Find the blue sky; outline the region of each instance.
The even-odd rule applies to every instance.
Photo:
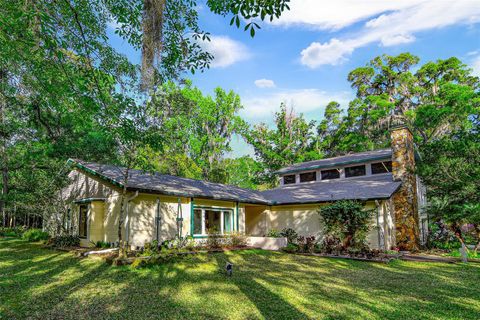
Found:
[[[261,23],[261,28],[253,39],[248,33],[229,25],[230,17],[223,17],[212,14],[203,4],[199,6],[200,26],[211,33],[213,39],[204,46],[216,57],[210,69],[191,77],[195,85],[210,95],[215,87],[220,86],[227,90],[233,90],[240,95],[244,106],[241,115],[252,124],[263,122],[271,124],[273,116],[282,101],[299,113],[303,113],[307,119],[321,120],[324,108],[329,101],[339,101],[344,109],[354,94],[346,78],[350,71],[365,64],[374,57],[381,54],[393,55],[408,51],[420,57],[422,62],[457,56],[473,68],[476,74],[480,76],[480,0],[367,0],[338,0],[332,1],[310,0],[292,0],[290,6],[291,10],[283,14],[281,18],[273,23]],[[238,156],[252,153],[251,149],[237,136],[232,143],[233,151],[229,156]],[[112,43],[119,51],[124,53],[134,62],[138,62],[139,54],[112,36]]]

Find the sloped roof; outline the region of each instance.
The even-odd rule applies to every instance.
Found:
[[[273,189],[261,192],[263,196],[270,200],[271,204],[299,204],[308,203],[327,202],[341,200],[361,200],[388,199],[400,187],[401,182],[397,181],[393,181],[391,173],[352,178],[342,179],[327,180],[309,183],[286,185]]]
[[[257,191],[234,186],[156,173],[150,173],[139,170],[130,170],[127,187],[131,191],[137,191],[147,193],[155,193],[183,197],[189,197],[268,205],[287,204],[316,203],[346,199],[353,200],[387,199],[398,189],[401,183],[393,181],[391,174],[384,174],[345,179],[327,180],[310,183],[287,185],[265,191]],[[97,176],[119,187],[123,187],[122,183],[125,169],[121,167],[77,160],[68,160],[72,165],[84,171]]]
[[[201,198],[259,204],[269,204],[268,200],[264,198],[260,192],[229,185],[209,182],[156,173],[150,173],[139,170],[130,170],[127,184],[127,188],[131,191],[136,191],[148,193],[156,193],[175,196]],[[70,160],[75,166],[108,181],[113,184],[122,187],[122,183],[125,172],[125,168],[115,166],[82,161],[80,160]]]
[[[289,166],[281,169],[276,172],[278,174],[283,174],[292,173],[300,171],[311,170],[326,168],[336,167],[351,164],[377,160],[391,159],[392,151],[389,147],[388,149],[382,149],[364,152],[354,153],[336,157],[317,160],[300,163]]]

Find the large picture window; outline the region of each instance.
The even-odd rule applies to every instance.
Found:
[[[79,208],[79,237],[82,238],[87,238],[87,220],[88,222],[87,216],[88,206],[86,205],[80,205]]]
[[[208,235],[209,233],[224,234],[233,231],[233,210],[229,209],[213,208],[195,208],[194,211],[193,235]]]

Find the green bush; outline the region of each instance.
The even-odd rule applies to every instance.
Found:
[[[243,247],[247,246],[248,243],[247,238],[245,235],[239,232],[233,232],[228,234],[227,233],[225,241],[227,246],[232,247]]]
[[[371,227],[371,221],[373,213],[373,210],[364,210],[362,203],[355,201],[346,200],[344,201],[338,201],[323,207],[319,211],[327,235],[340,238],[343,248],[346,249],[353,247],[361,248],[365,245],[367,234]]]
[[[52,238],[51,238],[49,243],[54,247],[64,248],[65,247],[76,247],[80,245],[80,239],[78,236],[74,235],[63,235],[61,236],[56,236]]]
[[[0,227],[0,237],[22,237],[22,236],[26,229],[22,226],[20,227],[10,227],[12,228],[6,227]]]
[[[461,247],[461,243],[455,236],[453,232],[449,230],[446,224],[440,221],[429,224],[431,225],[429,227],[430,230],[428,234],[427,243],[427,247],[431,249],[435,249],[448,250],[457,249]]]
[[[285,228],[280,232],[281,237],[283,237],[287,238],[287,243],[292,244],[294,244],[296,241],[298,237],[298,235],[296,231],[294,229],[290,228]]]
[[[281,237],[281,232],[279,230],[275,229],[271,229],[267,234],[267,238],[268,237],[278,238]]]
[[[224,245],[225,241],[225,239],[223,235],[219,234],[216,228],[211,228],[207,230],[208,237],[206,239],[205,244],[208,249],[216,249],[220,248]]]
[[[99,248],[106,249],[111,247],[111,244],[108,242],[101,241],[97,241],[95,245],[96,248]]]
[[[286,247],[281,248],[282,251],[289,253],[294,253],[299,251],[299,246],[293,243],[288,243]]]
[[[25,231],[22,236],[22,239],[31,242],[36,242],[42,240],[48,240],[50,236],[49,235],[48,233],[43,231],[40,229],[30,229],[26,231]]]

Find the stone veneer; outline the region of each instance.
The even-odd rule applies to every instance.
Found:
[[[402,250],[418,250],[420,241],[418,222],[419,220],[416,177],[414,172],[415,168],[415,157],[413,137],[411,132],[407,127],[401,126],[392,129],[391,134],[392,156],[392,169],[393,179],[397,181],[402,181],[402,185],[398,191],[393,195],[393,201],[395,217],[396,239],[397,247]]]

